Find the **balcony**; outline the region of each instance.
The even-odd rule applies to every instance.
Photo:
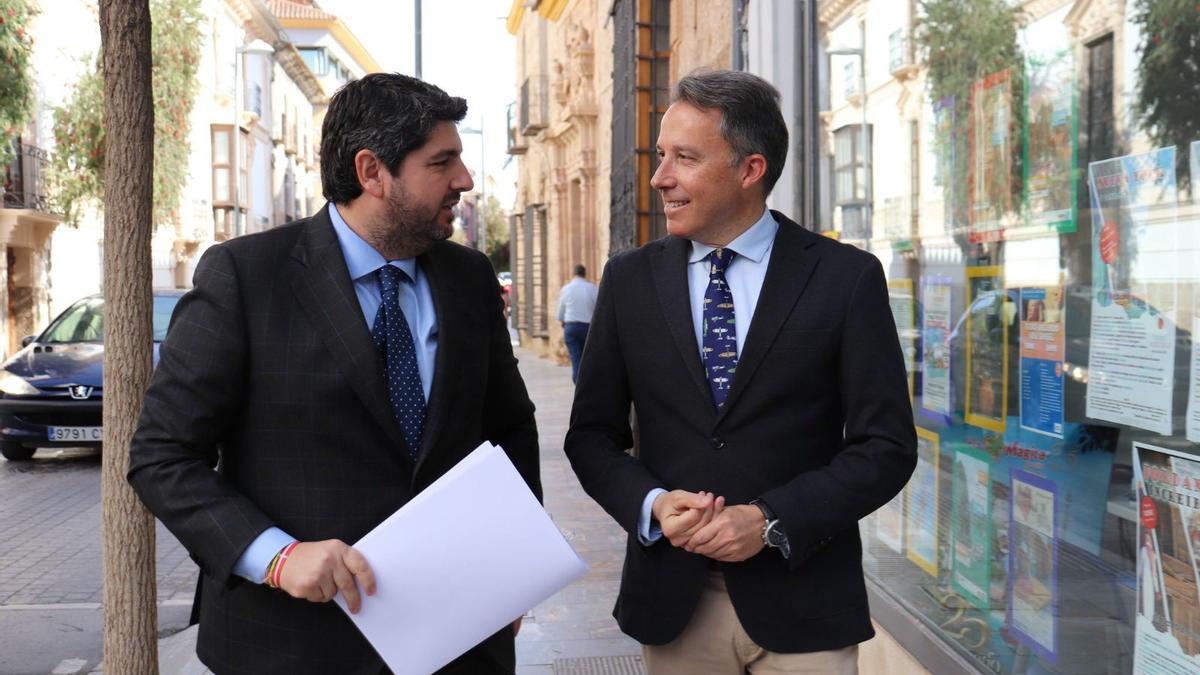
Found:
[[[522,155],[526,153],[528,149],[528,144],[524,136],[517,127],[517,122],[514,118],[514,108],[516,104],[513,103],[508,106],[507,111],[506,135],[507,141],[507,154],[512,155]]]
[[[889,62],[889,73],[898,79],[905,79],[916,74],[917,68],[913,41],[906,36],[903,30],[897,30],[890,34],[888,40]]]
[[[44,174],[49,161],[48,154],[44,149],[17,140],[12,143],[16,155],[5,169],[3,187],[3,208],[29,210],[50,213]]]
[[[526,79],[521,88],[519,104],[520,108],[519,123],[521,134],[528,136],[536,135],[540,131],[547,127],[549,115],[549,102],[546,76],[534,76]]]

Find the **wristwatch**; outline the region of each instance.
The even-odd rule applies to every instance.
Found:
[[[785,559],[790,557],[790,546],[787,536],[774,513],[767,504],[760,499],[754,499],[749,504],[756,506],[763,514],[765,521],[761,536],[765,546],[779,550]]]

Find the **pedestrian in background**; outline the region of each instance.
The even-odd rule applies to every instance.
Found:
[[[572,382],[577,382],[579,366],[595,306],[598,291],[596,285],[586,279],[587,272],[584,265],[578,263],[574,268],[572,280],[561,288],[556,316],[563,328],[564,338],[572,368]]]
[[[369,601],[375,582],[366,559],[346,542],[356,542],[486,440],[502,447],[534,493],[541,497],[534,411],[511,349],[496,275],[486,255],[447,241],[460,193],[472,189],[455,123],[465,118],[466,102],[416,78],[377,72],[351,82],[334,94],[323,122],[320,161],[326,207],[314,216],[283,227],[230,240],[208,249],[196,269],[193,289],[178,303],[132,444],[129,480],[146,504],[200,564],[202,585],[197,654],[216,673],[386,673],[383,662],[347,616],[331,601],[339,592],[353,612]],[[519,622],[496,633],[446,667],[446,673],[512,673],[515,669],[514,636]],[[412,579],[392,583],[425,584],[434,580]]]
[[[808,231],[765,204],[785,162],[788,136],[775,87],[748,72],[714,71],[683,77],[661,122],[658,149],[660,164],[650,184],[661,193],[669,236],[612,258],[605,267],[564,448],[584,488],[630,534],[615,615],[623,631],[641,642],[649,674],[852,673],[857,670],[857,644],[873,636],[862,565],[858,521],[889,501],[906,483],[916,464],[916,441],[905,373],[881,263],[872,255]],[[632,457],[631,404],[636,407],[639,455]]]

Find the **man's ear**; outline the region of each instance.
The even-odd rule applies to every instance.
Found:
[[[370,149],[362,149],[355,154],[354,161],[356,175],[364,193],[382,199],[384,195],[383,173],[388,172],[387,168]]]
[[[761,154],[755,153],[748,156],[744,159],[742,164],[741,181],[743,189],[747,189],[757,182],[761,185],[764,179],[767,166],[767,159]]]

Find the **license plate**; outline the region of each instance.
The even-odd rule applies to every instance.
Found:
[[[51,441],[76,441],[99,442],[103,440],[102,431],[102,427],[47,427],[48,439]]]

